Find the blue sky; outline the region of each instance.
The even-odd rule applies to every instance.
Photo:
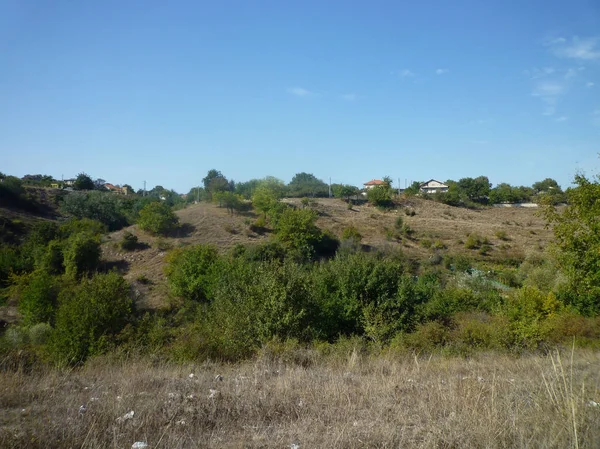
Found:
[[[185,193],[214,167],[238,182],[272,174],[288,182],[296,172],[306,171],[328,181],[358,184],[387,175],[400,180],[455,179],[487,175],[493,183],[529,184],[550,176],[566,187],[577,171],[596,174],[600,149],[600,4],[597,0],[409,1],[193,1],[185,2],[123,1],[1,0],[0,9],[0,171],[20,176],[32,172],[71,177],[82,171],[116,184],[128,183],[139,189],[145,179],[149,188],[157,184]]]

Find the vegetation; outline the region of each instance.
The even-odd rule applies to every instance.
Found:
[[[179,224],[179,219],[168,205],[162,202],[153,202],[146,205],[139,213],[139,217],[137,223],[141,229],[156,235],[165,235],[171,232],[177,228]]]

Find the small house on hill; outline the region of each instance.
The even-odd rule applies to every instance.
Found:
[[[374,179],[372,180],[367,182],[363,184],[365,190],[367,190],[373,188],[377,186],[385,185],[385,182],[381,180]]]
[[[434,179],[430,179],[429,181],[422,183],[419,187],[421,193],[431,194],[439,192],[447,192],[449,187],[449,186],[441,182]]]

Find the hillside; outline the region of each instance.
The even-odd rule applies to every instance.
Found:
[[[552,237],[552,231],[545,228],[545,221],[536,213],[536,209],[518,208],[492,208],[480,210],[471,210],[449,206],[419,198],[406,199],[401,208],[386,213],[366,204],[347,209],[347,204],[337,199],[317,199],[310,206],[319,213],[317,225],[340,237],[344,228],[352,225],[360,232],[365,249],[385,250],[390,248],[402,250],[407,257],[421,261],[426,261],[436,254],[464,254],[479,261],[491,263],[509,260],[518,262],[531,252],[542,252]],[[175,235],[164,238],[150,236],[133,226],[108,235],[103,245],[103,256],[109,267],[115,266],[125,273],[125,277],[134,284],[139,296],[139,307],[144,308],[156,308],[165,305],[167,292],[163,270],[168,249],[195,244],[214,244],[224,253],[237,244],[257,244],[269,238],[269,233],[261,235],[251,231],[248,226],[257,218],[253,213],[231,215],[224,209],[208,203],[193,204],[177,212],[183,228]],[[415,232],[409,237],[399,242],[387,236],[386,229],[393,229],[398,216]],[[469,234],[475,234],[489,241],[490,251],[484,255],[475,250],[467,249],[464,242]],[[130,253],[120,250],[118,244],[126,230],[138,235],[141,248]],[[301,207],[299,199],[287,199],[288,203]]]

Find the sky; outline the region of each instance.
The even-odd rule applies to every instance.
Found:
[[[184,193],[199,184],[210,168],[220,170],[227,178],[241,181],[273,175],[287,182],[298,172],[308,172],[326,181],[359,185],[373,178],[392,177],[395,186],[420,180],[488,176],[491,182],[529,185],[550,176],[566,188],[578,172],[596,176],[600,146],[600,4],[599,0],[407,1],[304,0],[130,1],[0,0],[0,171],[17,176],[40,173],[67,179],[82,172],[115,184],[127,183],[137,189],[159,185]]]

